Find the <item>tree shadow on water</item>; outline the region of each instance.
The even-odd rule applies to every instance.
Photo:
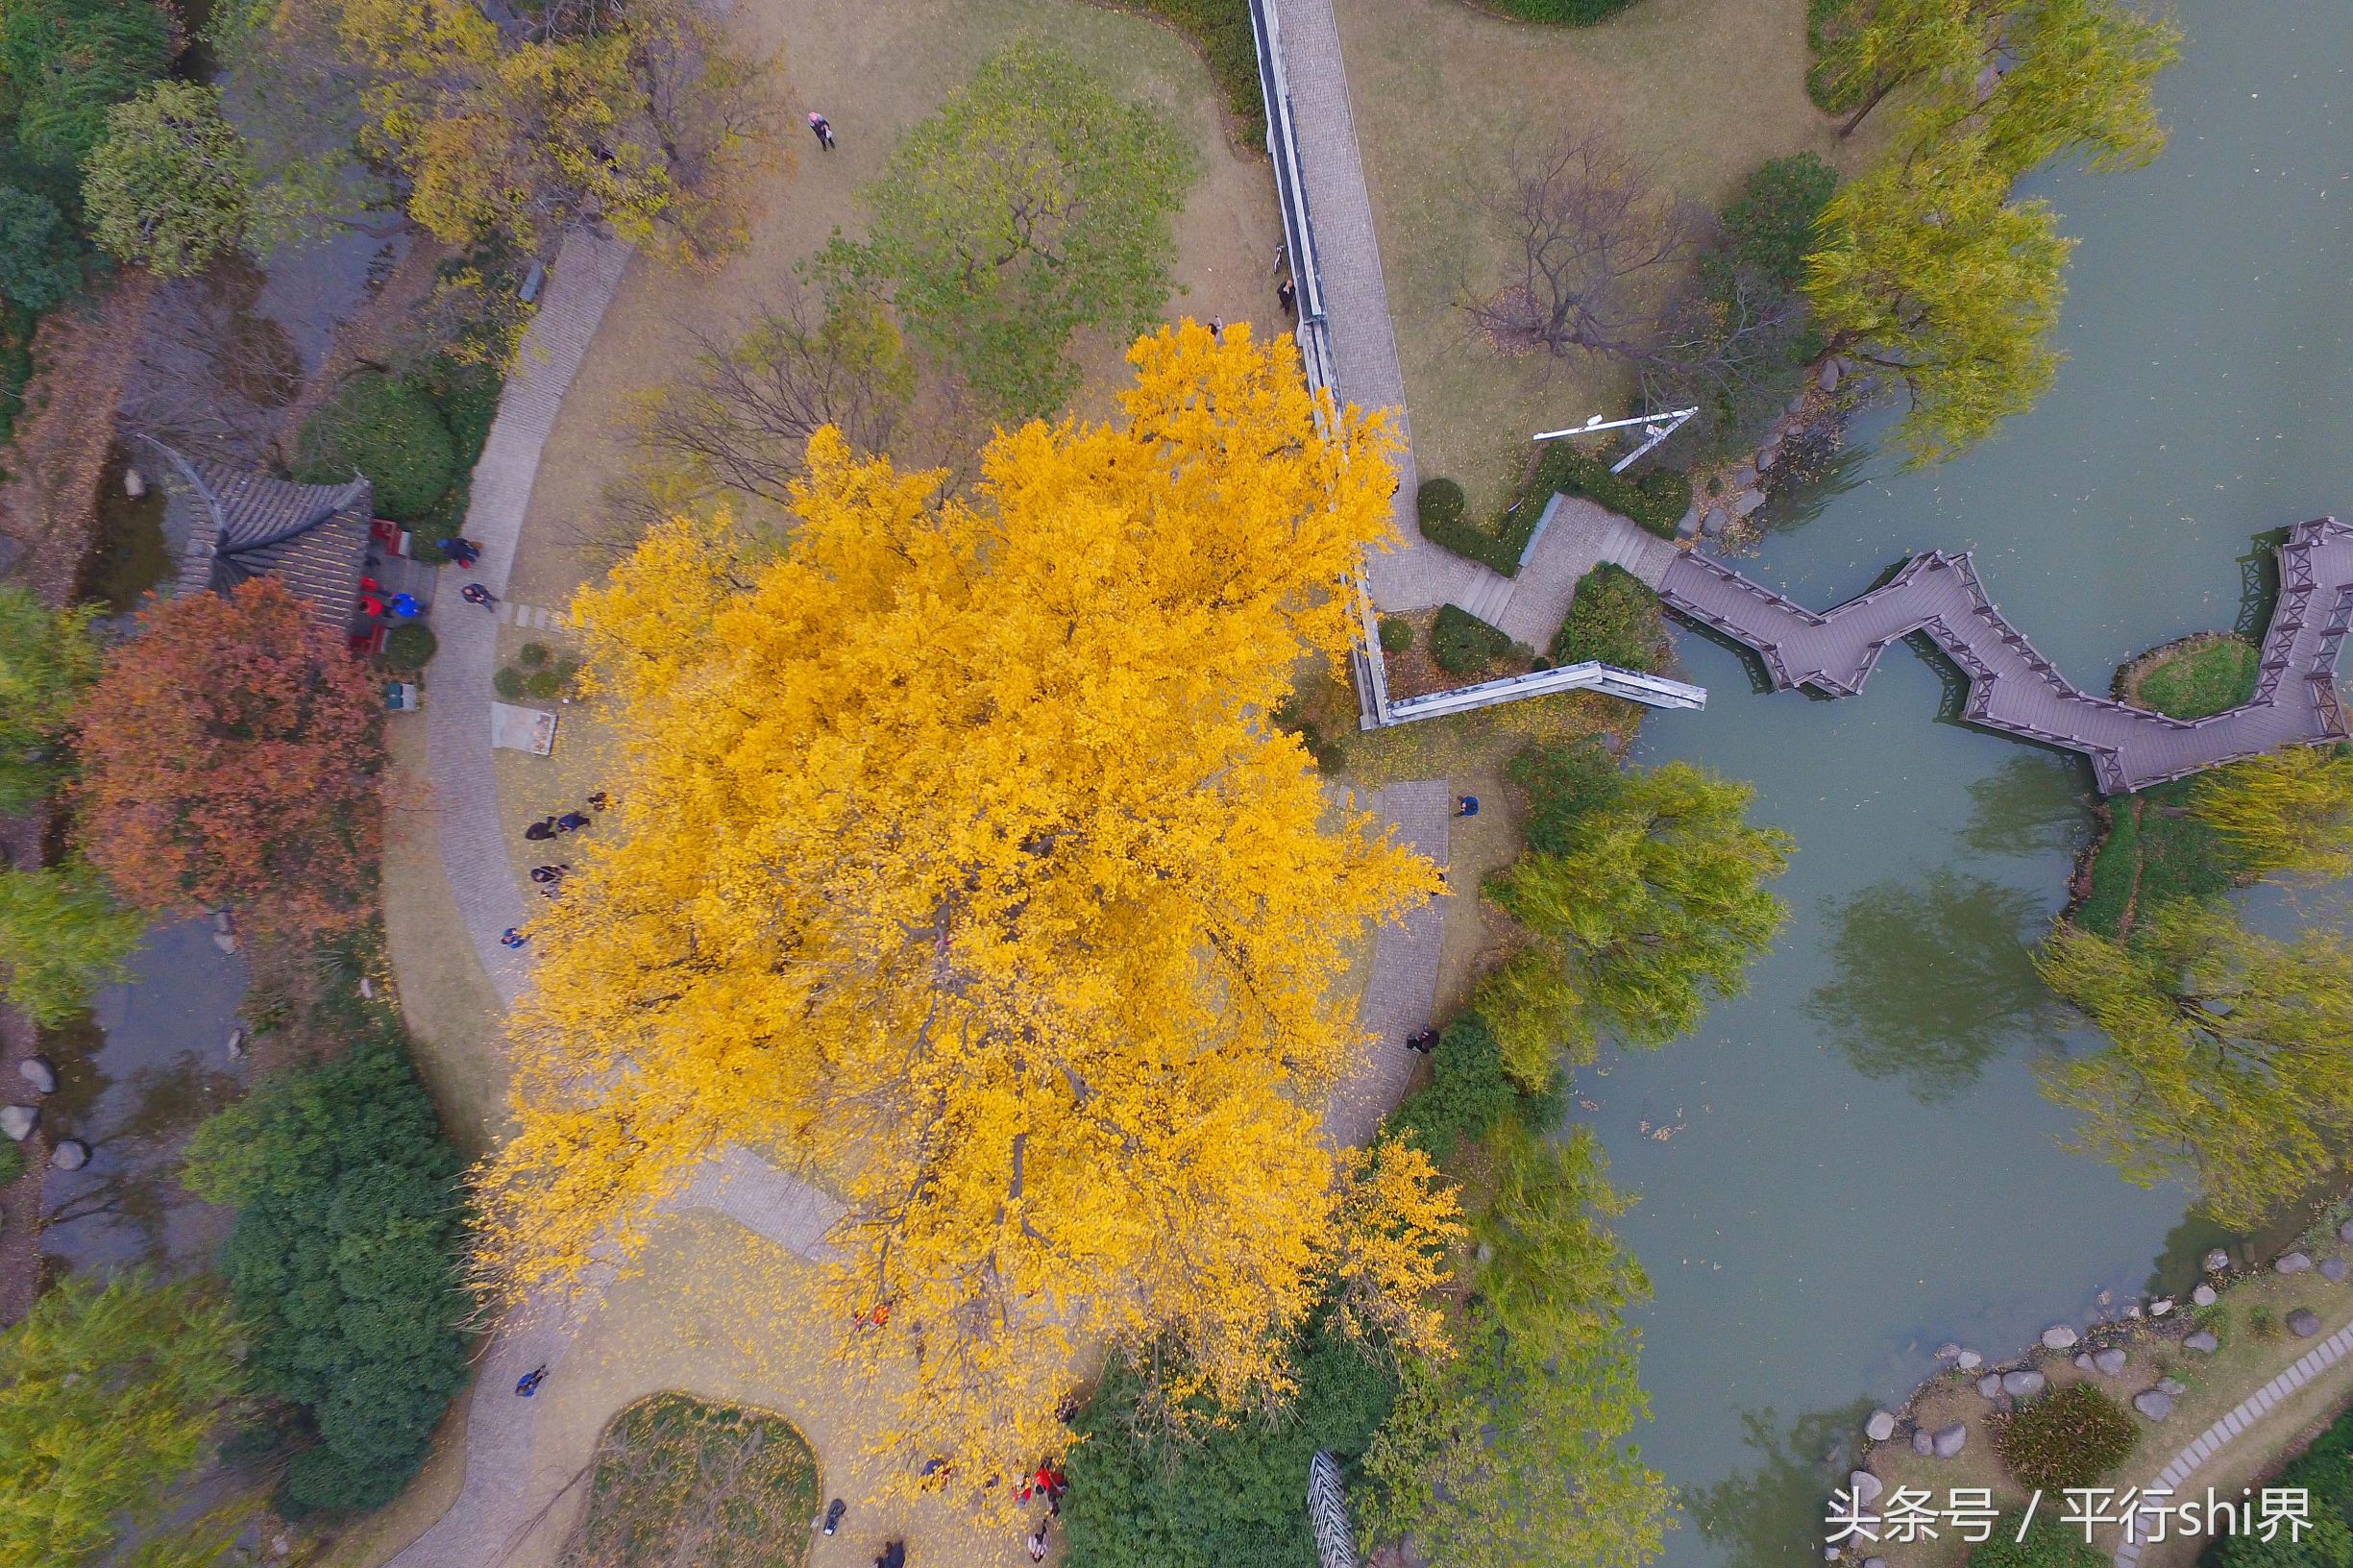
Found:
[[[1969,818],[1957,836],[1963,846],[1977,854],[2025,856],[2074,849],[2089,836],[2092,785],[2085,766],[2074,757],[2024,749],[1967,787],[1972,803]]]
[[[1811,1412],[1783,1429],[1773,1409],[1742,1411],[1743,1443],[1756,1455],[1756,1462],[1710,1485],[1686,1491],[1682,1504],[1701,1536],[1733,1568],[1817,1568],[1823,1559],[1826,1506],[1831,1487],[1844,1484],[1852,1455],[1851,1444],[1872,1404],[1860,1399],[1847,1406]]]
[[[1935,1103],[1973,1086],[1988,1063],[2021,1043],[2055,1044],[2056,1004],[2032,965],[2028,947],[2046,919],[2043,902],[2027,892],[1940,868],[1917,883],[1884,881],[1825,903],[1836,977],[1814,992],[1804,1009],[1868,1078],[1907,1077],[1912,1094],[1923,1103]]]

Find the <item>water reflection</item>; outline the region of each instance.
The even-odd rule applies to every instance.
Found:
[[[1873,1078],[1904,1076],[1914,1096],[1924,1104],[1939,1102],[1974,1084],[1987,1063],[2023,1041],[2054,1041],[2055,1004],[2032,966],[2027,948],[2046,918],[2042,900],[2024,891],[1939,867],[1921,880],[1875,882],[1846,897],[1824,899],[1835,977],[1812,992],[1805,1009],[1860,1073]]]
[[[1741,1412],[1742,1441],[1756,1457],[1755,1462],[1708,1486],[1691,1489],[1684,1497],[1684,1509],[1721,1560],[1746,1568],[1795,1568],[1823,1561],[1824,1505],[1833,1484],[1841,1484],[1851,1460],[1851,1442],[1872,1406],[1868,1400],[1805,1414],[1784,1429],[1771,1408]]]
[[[1958,836],[1963,846],[1975,853],[2007,856],[2028,856],[2076,848],[2085,837],[2090,784],[2082,764],[2075,759],[2038,752],[2022,752],[1989,773],[1969,782],[1970,813]]]

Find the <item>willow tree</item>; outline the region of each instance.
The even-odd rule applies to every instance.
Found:
[[[2162,907],[2124,943],[2075,926],[2061,926],[2037,959],[2050,987],[2107,1034],[2110,1044],[2094,1054],[2057,1062],[2046,1069],[2045,1092],[2084,1116],[2074,1146],[2107,1157],[2126,1179],[2142,1185],[2180,1176],[2196,1185],[2217,1220],[2248,1226],[2342,1166],[2341,1152],[2353,1131],[2353,942],[2334,932],[2312,929],[2286,943],[2243,929],[2225,905],[2180,901]]]
[[[62,744],[84,690],[99,675],[104,658],[90,628],[96,610],[85,606],[53,611],[20,584],[0,584],[0,814],[32,811],[63,777]]]
[[[576,605],[591,649],[588,677],[631,738],[602,835],[534,933],[540,982],[516,1017],[518,1133],[482,1175],[484,1272],[510,1291],[577,1280],[593,1257],[634,1254],[655,1206],[732,1142],[792,1160],[846,1199],[832,1295],[853,1358],[899,1376],[909,1401],[877,1439],[907,1460],[945,1456],[972,1488],[1058,1447],[1069,1348],[1084,1335],[1159,1351],[1172,1405],[1199,1393],[1228,1408],[1282,1389],[1281,1345],[1346,1258],[1365,1182],[1345,1183],[1316,1130],[1318,1093],[1362,1039],[1338,980],[1352,940],[1439,892],[1434,868],[1326,796],[1302,747],[1266,723],[1298,658],[1342,651],[1351,563],[1386,531],[1393,438],[1383,421],[1311,402],[1283,343],[1189,326],[1139,342],[1121,426],[1032,424],[993,440],[972,498],[942,497],[939,477],[856,456],[829,428],[811,438],[789,543],[765,555],[719,526],[670,522]],[[1399,1183],[1389,1166],[1363,1173],[1376,1194]]]
[[[2338,880],[2353,874],[2353,747],[2294,747],[2204,774],[2193,790],[2192,814],[2230,839],[2255,875],[2283,873],[2318,880]]]

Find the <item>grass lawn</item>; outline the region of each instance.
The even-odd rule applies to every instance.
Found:
[[[2259,649],[2252,640],[2231,633],[2212,633],[2187,639],[2152,652],[2129,665],[2120,680],[2124,700],[2176,719],[2194,720],[2240,706],[2252,698],[2259,674]]]
[[[1775,157],[1810,149],[1851,174],[1876,149],[1884,112],[1847,141],[1806,97],[1805,0],[1643,0],[1598,27],[1571,28],[1510,20],[1453,0],[1349,0],[1337,8],[1353,110],[1365,163],[1421,475],[1462,481],[1475,518],[1500,510],[1524,470],[1532,432],[1619,409],[1633,392],[1630,378],[1587,358],[1506,357],[1475,335],[1458,305],[1467,293],[1491,286],[1507,258],[1507,244],[1490,233],[1478,202],[1507,189],[1514,148],[1540,153],[1562,135],[1598,126],[1656,167],[1663,183],[1686,198],[1719,206],[1753,167]]]
[[[821,1508],[816,1458],[804,1438],[784,1417],[736,1405],[712,1403],[675,1392],[662,1392],[631,1404],[616,1415],[600,1440],[585,1512],[559,1560],[569,1568],[799,1568],[808,1558],[809,1522]]]

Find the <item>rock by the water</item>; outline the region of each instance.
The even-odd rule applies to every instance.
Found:
[[[1700,527],[1700,508],[1695,502],[1678,522],[1677,532],[1679,537],[1691,537],[1698,533]]]
[[[2175,1309],[2175,1303],[2169,1298],[2161,1297],[2151,1302],[2148,1307],[2149,1315],[2153,1317],[2162,1317],[2169,1314]]]
[[[1955,1358],[1957,1366],[1964,1371],[1974,1370],[1983,1364],[1983,1359],[1980,1353],[1968,1349],[1961,1349]]]
[[[1875,1409],[1868,1418],[1865,1427],[1866,1436],[1874,1442],[1888,1440],[1893,1435],[1897,1422],[1895,1415],[1886,1409]]]
[[[27,1058],[18,1064],[18,1070],[21,1077],[41,1094],[54,1093],[58,1087],[58,1077],[53,1064],[44,1056],[36,1055]]]
[[[2208,1251],[2203,1260],[2203,1268],[2208,1272],[2219,1272],[2227,1269],[2231,1263],[2228,1253],[2222,1249],[2218,1248]]]
[[[1777,441],[1761,447],[1754,455],[1753,465],[1760,473],[1770,469],[1777,459],[1780,451]]]
[[[1745,518],[1765,504],[1767,498],[1762,490],[1750,486],[1740,490],[1729,504],[1735,518]]]
[[[2341,1283],[2346,1277],[2348,1270],[2346,1260],[2340,1256],[2333,1256],[2323,1260],[2316,1265],[2319,1273],[2332,1283]]]
[[[1958,1358],[1962,1352],[1962,1348],[1957,1342],[1948,1341],[1937,1347],[1934,1353],[1936,1359],[1940,1360],[1949,1360]]]
[[[237,939],[232,931],[217,929],[211,935],[212,944],[221,952],[226,954],[237,951]]]
[[[2173,1398],[2160,1390],[2151,1388],[2135,1395],[2132,1402],[2135,1409],[2152,1422],[2162,1422],[2169,1416],[2173,1409]]]
[[[2211,1286],[2201,1284],[2194,1287],[2192,1296],[2194,1305],[2200,1307],[2211,1306],[2218,1299],[2218,1294]]]
[[[2313,1260],[2306,1254],[2300,1251],[2292,1251],[2280,1257],[2275,1262],[2275,1270],[2282,1275],[2293,1275],[2310,1270],[2313,1266]]]
[[[123,477],[124,494],[134,500],[143,498],[148,488],[146,480],[140,470],[133,466],[126,466]]]
[[[1885,1558],[1874,1556],[1865,1558],[1861,1568],[1889,1568]]]
[[[1833,359],[1824,365],[1817,382],[1825,392],[1835,391],[1841,380],[1841,369],[1837,360]]]
[[[1876,1499],[1884,1490],[1883,1483],[1875,1475],[1867,1470],[1857,1470],[1851,1473],[1849,1480],[1849,1493],[1856,1504],[1866,1506]]]
[[[20,1142],[29,1137],[38,1122],[39,1113],[36,1107],[9,1104],[0,1106],[0,1133],[12,1139]]]
[[[2002,1380],[2000,1375],[1989,1372],[1977,1380],[1975,1386],[1980,1395],[1989,1399],[1999,1397],[2002,1391]]]
[[[2072,1363],[2077,1369],[2088,1371],[2094,1369],[2094,1359],[2087,1351],[2076,1355],[2073,1359]]]
[[[2298,1309],[2290,1312],[2286,1320],[2287,1326],[2292,1334],[2300,1338],[2310,1338],[2319,1334],[2322,1324],[2316,1314],[2307,1309]]]
[[[2340,1225],[2338,1233],[2341,1239],[2349,1242],[2353,1242],[2353,1218],[2349,1218]]]
[[[90,1152],[88,1145],[78,1139],[67,1138],[59,1141],[52,1150],[52,1164],[59,1169],[70,1171],[80,1169],[88,1163]]]
[[[2015,1398],[2031,1396],[2042,1392],[2047,1384],[2043,1373],[2033,1370],[2017,1370],[2002,1374],[1999,1381],[2002,1391]]]
[[[1703,535],[1712,537],[1720,536],[1729,525],[1731,518],[1726,510],[1720,507],[1707,510],[1701,520],[1700,530]]]
[[[2212,1354],[2218,1350],[2219,1342],[2216,1335],[2209,1331],[2199,1330],[2185,1337],[2182,1344],[2186,1350],[2200,1354]]]
[[[1791,413],[1798,413],[1804,408],[1806,401],[1806,394],[1802,391],[1790,399],[1786,404],[1786,410]]]
[[[231,1031],[227,1041],[227,1055],[232,1061],[240,1059],[245,1055],[246,1032],[242,1026],[234,1026]]]
[[[1921,1456],[1929,1456],[1933,1450],[1933,1436],[1925,1428],[1914,1430],[1911,1441],[1912,1448],[1915,1454]]]
[[[2061,1351],[2071,1348],[2078,1342],[2078,1336],[2071,1327],[2065,1325],[2054,1325],[2042,1333],[2041,1341],[2046,1348]]]
[[[2120,1376],[2127,1363],[2127,1353],[2120,1347],[2108,1347],[2096,1352],[2092,1358],[2095,1367],[2101,1373],[2110,1377]]]
[[[1932,1438],[1932,1453],[1939,1458],[1951,1458],[1958,1456],[1965,1448],[1967,1437],[1967,1429],[1964,1423],[1954,1423],[1936,1432]]]

